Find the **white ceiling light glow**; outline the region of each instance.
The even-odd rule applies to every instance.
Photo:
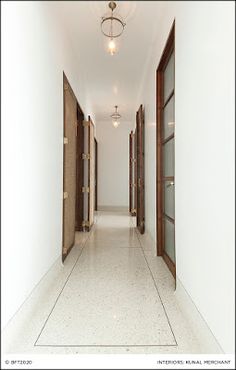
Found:
[[[116,128],[119,126],[120,122],[119,123],[116,119],[114,122],[113,120],[113,126]]]

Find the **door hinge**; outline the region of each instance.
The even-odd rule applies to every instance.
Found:
[[[136,187],[136,183],[131,183],[131,187]]]
[[[136,209],[134,207],[132,210],[131,208],[131,213],[136,213]]]
[[[67,252],[67,248],[63,247],[63,254],[66,254]]]
[[[63,192],[63,199],[67,199],[68,197],[68,192]]]
[[[82,153],[82,159],[90,159],[90,154]]]
[[[82,187],[82,193],[89,193],[90,192],[90,188],[88,187]]]
[[[90,121],[83,120],[83,125],[84,127],[88,127],[90,125]]]
[[[69,141],[67,137],[64,137],[63,143],[66,145],[66,143],[67,145]]]
[[[89,227],[90,225],[89,221],[82,221],[82,227],[87,227],[85,226]]]
[[[131,162],[135,163],[137,161],[135,160],[137,159],[133,158],[132,157]]]

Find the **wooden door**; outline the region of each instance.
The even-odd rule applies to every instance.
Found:
[[[76,219],[75,228],[78,232],[83,230],[84,208],[84,196],[82,191],[83,187],[84,177],[84,128],[83,123],[84,119],[84,115],[79,105],[77,105],[77,138],[76,161]]]
[[[63,242],[62,258],[63,261],[74,244],[75,236],[75,220],[76,198],[76,143],[77,121],[77,101],[72,89],[65,75],[63,76],[64,96],[64,148],[63,171]]]
[[[135,156],[136,158],[135,149],[135,135],[133,131],[129,134],[129,211],[132,216],[136,216],[136,180],[135,175],[136,161]]]
[[[96,139],[94,137],[95,153],[95,178],[94,182],[95,188],[95,211],[99,210],[98,209],[98,144]]]
[[[94,222],[95,201],[95,154],[94,133],[94,125],[90,117],[89,118],[90,123],[89,128],[89,154],[90,158],[89,163],[89,173],[88,171],[89,177],[89,197],[88,208],[89,212],[88,216],[89,224],[89,228],[91,228]]]
[[[83,230],[89,231],[92,226],[94,222],[95,198],[95,156],[94,133],[94,125],[89,115],[88,121],[84,121],[84,151],[85,151],[84,155],[85,159],[84,164],[84,184],[83,188],[84,196],[84,213]]]
[[[142,105],[141,105],[136,115],[136,160],[137,182],[136,186],[137,190],[136,201],[137,208],[136,206],[137,212],[137,227],[142,235],[145,231],[145,206],[144,183],[144,178],[145,180],[144,173],[144,111]]]
[[[131,133],[129,135],[129,211],[131,214],[132,206],[132,137],[133,131],[131,131]]]
[[[168,39],[159,65],[157,71],[157,162],[157,215],[157,254],[162,256],[174,277],[176,277],[175,252],[175,192],[174,188],[175,182],[175,110],[175,70],[174,66],[175,62],[174,45],[174,24]]]

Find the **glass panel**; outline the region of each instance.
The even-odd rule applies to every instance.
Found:
[[[165,230],[164,239],[164,249],[165,251],[173,262],[175,263],[175,237],[174,233],[175,229],[174,224],[169,221],[166,218],[164,221],[165,225],[164,230]]]
[[[165,70],[164,73],[164,103],[165,103],[172,90],[174,89],[174,53],[172,53]]]
[[[175,121],[174,112],[174,94],[166,106],[163,111],[163,124],[164,130],[163,137],[164,139],[171,135],[174,131],[175,126],[173,125],[175,124],[174,119]]]
[[[165,214],[173,219],[175,218],[175,214],[174,195],[174,181],[165,181],[164,184],[164,212]]]
[[[163,171],[165,177],[174,176],[174,138],[173,138],[163,145],[164,162],[164,166]]]

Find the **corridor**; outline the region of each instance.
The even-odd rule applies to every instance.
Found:
[[[98,212],[95,224],[89,234],[77,232],[75,246],[65,262],[65,267],[55,265],[36,288],[31,296],[18,313],[11,324],[10,333],[15,332],[16,341],[9,340],[6,352],[21,353],[169,353],[198,353],[202,352],[179,308],[174,293],[174,280],[162,259],[154,257],[150,240],[144,236],[140,236],[135,228],[134,219],[124,212]],[[22,326],[24,316],[30,317],[30,321]],[[36,302],[43,302],[39,306]]]
[[[143,363],[144,368],[169,368],[170,364],[157,363],[162,358],[186,359],[226,358],[229,368],[235,368],[232,357],[235,352],[235,209],[235,1],[112,1],[1,1],[2,27],[2,246],[2,342],[3,364],[8,369],[15,368],[14,359],[32,360],[31,368],[55,368],[54,358],[62,368],[88,369],[91,364],[81,362],[84,357],[105,358],[125,358],[123,364],[94,361],[97,368],[127,368],[125,362],[135,357],[141,369],[140,357],[153,359],[153,363]],[[67,361],[71,356],[75,362],[71,368]]]

